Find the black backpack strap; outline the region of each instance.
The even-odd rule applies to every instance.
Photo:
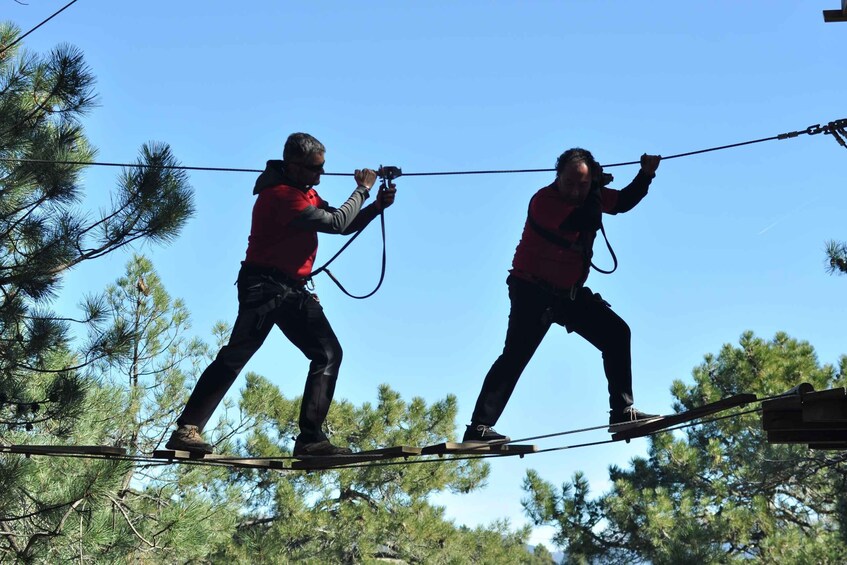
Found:
[[[571,248],[584,254],[586,265],[585,272],[579,284],[574,287],[581,286],[587,278],[589,269],[593,267],[597,271],[604,274],[610,274],[616,270],[618,265],[617,258],[606,235],[604,227],[601,222],[600,229],[613,260],[613,266],[611,270],[605,270],[600,268],[593,264],[592,260],[593,254],[593,249],[581,241],[582,236],[573,242],[543,227],[534,220],[531,213],[531,205],[537,194],[531,198],[528,208],[527,215],[527,224],[539,235],[546,240],[560,247],[567,249]]]

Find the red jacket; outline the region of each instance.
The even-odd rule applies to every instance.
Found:
[[[245,264],[272,268],[293,279],[303,279],[312,273],[318,246],[318,232],[348,235],[362,229],[382,210],[373,204],[363,209],[362,205],[369,195],[369,188],[358,185],[346,202],[338,208],[330,207],[313,188],[292,186],[290,177],[286,175],[283,161],[269,160],[265,169],[257,179],[253,191],[258,197],[252,211],[252,222],[246,255]]]
[[[579,207],[561,195],[554,183],[537,191],[530,204],[529,214],[537,227],[532,226],[528,218],[514,256],[511,273],[515,276],[534,282],[539,282],[561,289],[567,289],[578,283],[583,283],[588,271],[593,243],[596,236],[596,229],[583,233],[563,228],[563,224]],[[601,207],[603,213],[615,214],[631,210],[645,195],[653,177],[640,172],[633,181],[622,190],[601,188]],[[544,237],[537,228],[549,233],[548,237]],[[566,243],[551,241],[550,235]]]
[[[318,244],[317,231],[300,228],[290,225],[293,219],[298,216],[309,206],[320,207],[323,201],[313,188],[304,190],[281,184],[264,189],[259,193],[253,208],[251,230],[245,259],[247,263],[274,268],[293,278],[303,278],[311,273],[317,252]]]

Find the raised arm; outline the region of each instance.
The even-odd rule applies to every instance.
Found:
[[[340,234],[352,233],[356,229],[351,229],[355,220],[362,210],[363,203],[369,196],[369,192],[376,179],[376,172],[369,169],[355,170],[354,177],[358,185],[348,199],[339,208],[333,208],[323,201],[319,207],[310,206],[305,209],[292,221],[292,225],[303,229],[307,229],[325,233]],[[370,220],[377,214],[372,214]]]
[[[611,214],[615,214],[627,212],[636,206],[646,195],[653,178],[654,178],[661,159],[661,156],[643,154],[641,157],[641,169],[632,181],[627,186],[620,190],[604,189],[609,191],[609,196],[616,192],[616,198],[604,196],[604,212]]]

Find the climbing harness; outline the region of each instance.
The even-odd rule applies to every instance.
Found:
[[[535,195],[530,200],[527,212],[527,223],[533,231],[547,241],[565,249],[570,249],[582,253],[590,267],[603,274],[611,274],[618,268],[618,260],[605,231],[601,218],[600,229],[613,261],[613,267],[608,270],[603,269],[597,266],[592,260],[593,252],[578,239],[575,241],[571,241],[543,227],[533,218],[531,213],[532,205]],[[571,299],[575,299],[575,290],[580,285],[572,286]],[[582,278],[582,283],[587,277],[587,272]],[[609,176],[609,182],[611,182],[611,175],[603,174]]]

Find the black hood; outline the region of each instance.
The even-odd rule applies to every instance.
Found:
[[[308,187],[294,183],[285,172],[284,167],[284,162],[281,160],[268,160],[264,171],[260,174],[255,183],[253,191],[254,196],[258,194],[263,190],[274,186],[283,185],[291,186],[306,191]]]

